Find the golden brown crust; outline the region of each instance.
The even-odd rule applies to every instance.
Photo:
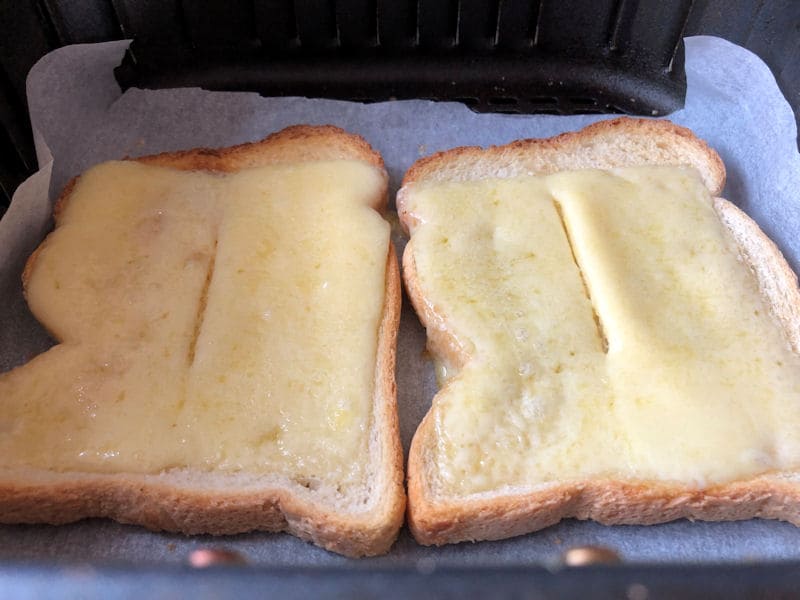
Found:
[[[437,445],[433,408],[424,418],[413,438],[408,461],[408,522],[414,537],[421,543],[438,545],[463,541],[501,539],[542,529],[566,518],[591,519],[604,524],[653,524],[681,518],[708,520],[734,520],[758,517],[784,520],[800,525],[800,490],[794,473],[774,473],[703,489],[663,482],[598,479],[555,483],[464,497],[438,497],[431,484],[434,478],[432,451]],[[754,272],[762,292],[796,352],[800,351],[800,294],[796,278],[778,249],[749,217],[724,200],[715,199],[715,208],[739,249],[742,258]],[[564,149],[586,141],[588,134],[610,134],[622,126],[627,132],[632,125],[640,132],[653,131],[648,123],[666,123],[623,119],[602,122],[580,131],[545,140],[522,140],[497,149],[463,148],[445,152],[417,162],[407,173],[398,201],[398,211],[405,228],[413,232],[417,218],[405,209],[405,195],[412,192],[414,182],[439,180],[442,173],[453,172],[446,161],[456,161],[459,171],[467,165],[477,165],[487,173],[485,164],[510,150],[513,157],[527,151],[540,152],[541,148]],[[426,300],[415,270],[413,235],[403,256],[403,276],[407,292],[429,336],[429,346],[434,353],[458,364],[468,358],[443,327],[444,318]],[[683,139],[696,138],[687,130],[666,124],[655,127]],[[720,158],[705,146],[689,141],[713,167]],[[720,160],[716,176],[725,172]],[[722,180],[709,188],[721,188]]]
[[[188,533],[232,534],[255,530],[286,531],[337,553],[356,557],[386,553],[396,538],[404,515],[403,458],[396,407],[395,360],[401,296],[400,276],[395,249],[390,242],[387,254],[384,307],[380,325],[375,370],[375,400],[372,420],[376,438],[369,451],[375,453],[372,496],[379,499],[368,511],[338,512],[322,501],[314,502],[287,488],[272,483],[256,489],[237,490],[234,478],[229,486],[206,489],[197,488],[205,475],[197,471],[190,483],[183,483],[185,473],[175,481],[169,473],[159,475],[7,472],[0,474],[0,523],[65,523],[89,517],[110,517],[121,522],[139,524],[151,529]],[[301,125],[285,129],[258,142],[222,149],[197,149],[137,158],[142,163],[186,170],[233,171],[268,164],[337,159],[362,160],[384,172],[384,186],[372,205],[379,210],[385,206],[387,181],[381,156],[363,139],[332,126],[317,127]],[[55,216],[57,224],[78,178],[70,181],[56,203]],[[26,285],[45,240],[29,259],[22,279]]]
[[[379,554],[387,551],[395,539],[403,523],[406,501],[404,484],[403,451],[400,438],[395,375],[396,355],[396,342],[399,326],[402,292],[399,264],[394,246],[391,242],[387,261],[385,302],[383,316],[379,330],[379,350],[376,365],[376,389],[381,390],[375,418],[382,424],[383,435],[381,453],[386,458],[378,463],[379,477],[386,478],[384,497],[386,501],[380,521],[384,523],[381,544],[374,544],[377,548],[371,554]]]
[[[82,473],[65,473],[55,476],[49,484],[0,483],[3,510],[0,519],[1,523],[44,523],[56,525],[68,523],[86,517],[108,517],[123,523],[142,525],[152,530],[194,534],[228,535],[256,530],[288,532],[335,552],[354,557],[386,553],[396,537],[399,525],[389,519],[379,520],[385,514],[347,515],[332,512],[320,504],[303,500],[289,489],[272,486],[254,491],[235,491],[237,483],[232,479],[230,489],[203,490],[188,486],[183,487],[167,483],[168,476],[161,481],[139,475],[93,476]]]
[[[606,525],[625,524],[649,525],[679,519],[723,521],[755,518],[780,519],[800,526],[800,489],[796,483],[770,475],[700,490],[687,487],[656,482],[630,482],[600,479],[540,486],[538,490],[503,493],[498,492],[490,498],[482,498],[432,502],[426,481],[413,467],[409,457],[409,526],[416,540],[426,546],[467,541],[502,539],[539,530],[554,524],[565,518],[590,519]]]
[[[132,159],[145,164],[154,164],[184,170],[197,170],[231,172],[250,167],[282,163],[291,163],[307,161],[345,159],[360,160],[384,170],[382,157],[362,137],[348,133],[342,129],[331,125],[318,126],[294,125],[272,134],[260,141],[219,149],[201,148],[153,155]]]
[[[765,298],[773,316],[778,323],[794,352],[800,354],[800,291],[797,277],[774,242],[770,240],[751,218],[731,203],[721,198],[714,198],[714,207],[720,219],[726,227],[736,243],[741,257],[753,273],[758,283],[761,294]]]
[[[80,176],[74,177],[67,183],[56,201],[53,211],[53,215],[56,226],[59,222],[67,201],[72,194],[79,180]]]
[[[726,177],[724,164],[718,154],[690,130],[665,120],[622,117],[598,122],[578,131],[565,133],[549,138],[517,140],[506,145],[483,148],[475,146],[454,148],[419,159],[407,170],[402,183],[403,187],[424,181],[453,180],[453,176],[460,180],[475,179],[493,176],[502,177],[533,173],[544,174],[562,169],[557,161],[562,158],[570,161],[580,169],[581,163],[598,168],[625,166],[625,157],[610,154],[606,145],[619,147],[621,138],[628,147],[623,150],[637,164],[642,164],[647,156],[666,161],[659,164],[688,164],[697,167],[712,195],[717,196],[723,189]]]

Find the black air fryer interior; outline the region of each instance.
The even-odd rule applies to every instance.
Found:
[[[562,114],[619,112],[662,115],[682,106],[685,89],[682,36],[702,34],[717,35],[754,50],[769,64],[796,112],[800,103],[800,2],[792,0],[205,0],[25,0],[0,2],[0,204],[1,216],[16,186],[37,168],[26,110],[25,78],[30,67],[48,51],[67,44],[131,38],[134,44],[116,74],[122,87],[202,86],[210,89],[255,90],[267,95],[301,95],[367,101],[395,98],[425,98],[461,101],[479,111]]]
[[[180,27],[170,32],[142,30],[116,74],[123,88],[198,85],[211,89],[245,89],[271,96],[294,95],[373,101],[395,98],[424,98],[462,101],[478,111],[524,113],[622,112],[636,114],[663,114],[681,107],[685,91],[682,38],[692,0],[669,3],[622,0],[579,0],[572,2],[544,2],[536,0],[314,0],[253,2],[239,1],[202,6],[184,3]],[[141,21],[123,22],[123,26],[142,27]]]
[[[685,90],[682,38],[689,35],[714,34],[753,50],[767,62],[796,113],[800,113],[800,0],[0,0],[0,217],[18,184],[37,168],[26,106],[25,78],[32,65],[47,52],[68,44],[133,38],[132,46],[116,74],[122,87],[202,86],[209,89],[254,90],[266,95],[300,95],[364,101],[410,98],[462,101],[476,110],[517,113],[602,113],[665,114],[682,106]],[[117,567],[101,570],[57,564],[60,557],[51,556],[47,565],[0,565],[0,587],[10,595],[79,597],[182,596],[211,597],[266,596],[289,597],[381,597],[422,599],[427,597],[616,598],[797,597],[800,571],[794,563],[750,564],[746,561],[720,565],[581,567],[556,571],[536,565],[490,568],[477,565],[432,571],[422,563],[415,569],[332,568],[255,570],[246,568],[196,572]]]

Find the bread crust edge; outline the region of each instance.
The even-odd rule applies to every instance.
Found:
[[[417,160],[406,172],[402,181],[401,189],[420,183],[435,181],[452,180],[453,172],[449,167],[455,163],[464,166],[455,175],[459,181],[529,174],[548,174],[562,169],[525,167],[514,173],[514,165],[528,165],[531,157],[547,160],[565,154],[583,152],[587,160],[603,160],[604,153],[602,143],[623,136],[642,150],[648,148],[671,152],[672,160],[658,164],[689,165],[697,167],[703,175],[703,180],[713,197],[722,194],[726,179],[725,165],[717,152],[690,130],[667,120],[621,117],[597,122],[577,131],[570,131],[548,138],[521,139],[502,145],[485,148],[474,146],[458,147],[435,153]],[[642,162],[618,162],[613,165],[599,165],[594,168],[620,167]],[[501,167],[508,171],[503,176],[495,172]]]

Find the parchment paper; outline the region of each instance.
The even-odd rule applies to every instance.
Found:
[[[578,128],[608,116],[558,116],[477,115],[459,104],[412,101],[366,104],[296,98],[272,99],[249,93],[208,92],[197,89],[119,92],[112,70],[119,63],[128,42],[65,47],[44,57],[29,74],[28,95],[41,170],[21,186],[0,226],[0,371],[9,370],[53,344],[28,311],[21,293],[20,276],[25,260],[51,226],[51,203],[69,178],[102,160],[201,146],[216,147],[256,140],[287,125],[332,123],[364,136],[384,157],[391,177],[390,192],[395,192],[405,170],[420,156],[455,146],[501,144],[521,137],[543,137]],[[800,168],[794,117],[766,65],[750,52],[719,39],[701,36],[686,40],[687,95],[685,108],[669,118],[692,129],[719,151],[729,170],[725,196],[747,211],[781,248],[796,271],[800,257]],[[418,547],[405,530],[389,556],[359,561],[359,565],[413,564],[427,571],[441,565],[556,564],[563,551],[575,545],[600,544],[616,549],[627,562],[704,562],[800,559],[800,529],[785,523],[755,520],[735,523],[689,523],[685,521],[650,527],[605,527],[589,522],[567,521],[540,532],[506,541],[454,545],[436,549]],[[236,549],[252,563],[268,565],[353,565],[351,561],[282,534],[258,533],[222,538],[157,534],[107,521],[96,520],[65,526],[0,526],[0,560],[181,563],[193,548],[212,546]],[[402,314],[397,370],[401,432],[405,450],[436,389],[430,365],[423,356],[424,333],[408,304]]]

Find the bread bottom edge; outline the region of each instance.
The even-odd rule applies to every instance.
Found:
[[[411,492],[408,515],[409,526],[416,541],[423,545],[440,545],[470,541],[499,540],[535,532],[556,524],[564,519],[592,520],[604,525],[651,525],[683,519],[709,521],[733,521],[757,518],[780,520],[800,526],[800,486],[774,477],[763,477],[702,489],[665,485],[653,485],[615,481],[583,482],[571,485],[561,484],[541,491],[502,495],[490,498],[455,500],[436,502],[420,497],[419,493]]]

